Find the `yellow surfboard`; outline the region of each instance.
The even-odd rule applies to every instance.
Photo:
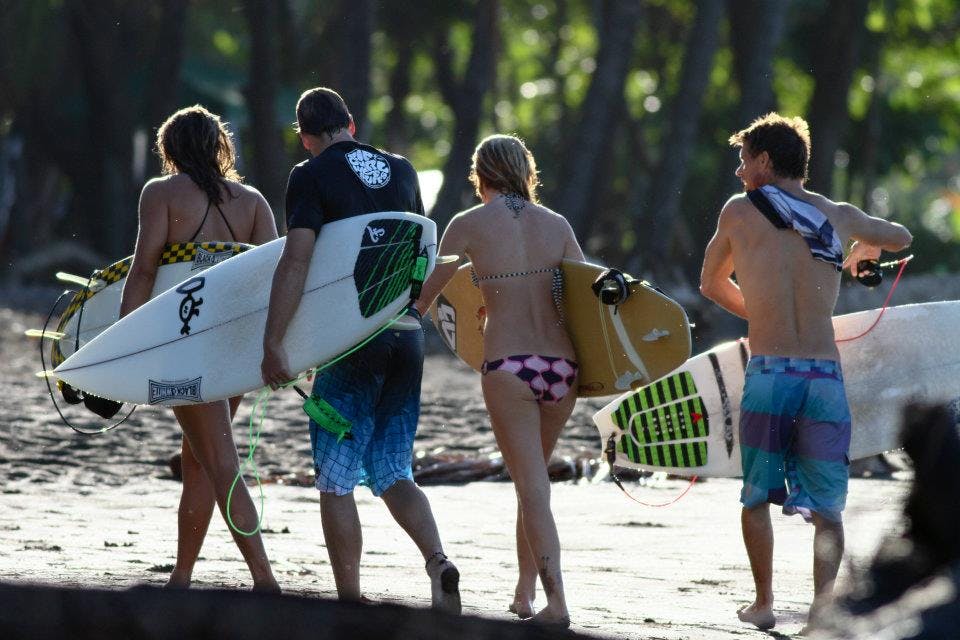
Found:
[[[685,310],[675,301],[642,282],[631,283],[631,294],[623,304],[616,306],[604,305],[592,291],[591,285],[606,268],[598,265],[565,259],[562,266],[564,275],[563,307],[565,323],[575,349],[580,369],[578,395],[584,397],[615,395],[658,379],[683,364],[691,354],[690,328]],[[485,306],[480,289],[471,281],[471,266],[468,262],[460,268],[438,297],[431,310],[434,323],[447,346],[465,363],[479,372],[483,359],[483,331],[486,320]]]

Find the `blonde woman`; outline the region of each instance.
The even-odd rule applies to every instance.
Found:
[[[149,299],[161,254],[169,243],[225,241],[261,244],[277,238],[276,225],[269,205],[256,189],[242,184],[235,168],[235,151],[229,135],[219,117],[198,105],[177,111],[164,122],[157,133],[157,147],[164,174],[149,181],[142,190],[139,209],[139,228],[134,257],[123,291],[120,316],[127,315]],[[241,397],[204,404],[172,408],[183,431],[182,454],[183,487],[178,514],[178,541],[176,565],[166,586],[187,588],[216,503],[226,519],[227,496],[240,465],[230,425]],[[259,533],[251,536],[240,535],[231,527],[231,533],[252,574],[255,590],[278,591]],[[256,528],[257,514],[244,482],[236,483],[230,516],[237,527],[244,531]]]
[[[496,440],[515,486],[518,500],[517,537],[519,576],[510,610],[522,618],[534,617],[537,621],[568,626],[569,620],[561,573],[559,536],[550,506],[550,488],[547,463],[575,404],[577,371],[573,346],[564,327],[560,305],[562,284],[560,266],[564,258],[583,260],[583,254],[570,226],[564,217],[540,205],[536,197],[537,175],[534,158],[522,141],[513,136],[495,135],[484,139],[475,150],[470,179],[482,204],[456,215],[445,230],[439,249],[440,255],[454,254],[470,258],[486,305],[482,390]],[[424,286],[417,308],[423,313],[457,270],[457,264],[438,265]],[[548,602],[535,616],[534,602],[538,574]]]

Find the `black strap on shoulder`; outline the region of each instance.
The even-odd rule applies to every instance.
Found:
[[[781,217],[767,197],[760,189],[755,189],[747,192],[747,196],[757,209],[778,229],[786,229],[791,228]]]
[[[229,222],[227,218],[223,212],[219,204],[215,204],[215,205],[222,218],[228,229],[231,235],[231,241],[236,241],[237,237]]]
[[[194,242],[197,237],[202,229],[209,214],[210,207],[213,203],[212,199],[208,199],[208,204],[203,217],[200,224],[194,233],[188,241],[188,243]]]

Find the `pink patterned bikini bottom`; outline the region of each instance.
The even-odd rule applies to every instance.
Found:
[[[579,364],[566,358],[526,354],[524,355],[513,355],[491,361],[484,361],[481,368],[482,375],[499,369],[511,373],[527,383],[539,403],[556,403],[561,401],[574,386]]]

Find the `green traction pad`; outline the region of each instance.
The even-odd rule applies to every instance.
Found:
[[[707,442],[703,440],[657,445],[638,446],[629,435],[624,434],[617,443],[616,450],[633,463],[657,467],[685,468],[705,466],[707,460]]]
[[[689,372],[682,372],[662,379],[638,390],[626,398],[617,408],[612,417],[614,422],[622,432],[616,449],[634,463],[653,466],[674,467],[689,467],[705,465],[707,457],[707,444],[703,439],[709,435],[709,419],[697,390],[693,377]]]
[[[408,220],[384,219],[370,222],[365,229],[361,246],[354,268],[354,280],[357,288],[359,307],[364,318],[370,318],[388,305],[411,285],[411,276],[416,263],[423,226]]]

